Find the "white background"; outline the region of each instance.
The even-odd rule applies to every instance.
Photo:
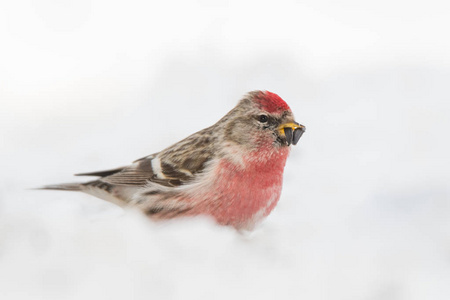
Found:
[[[450,299],[450,144],[449,139],[450,83],[450,6],[447,1],[234,1],[179,1],[19,0],[0,2],[0,299],[355,299],[380,300]],[[252,233],[241,235],[230,228],[218,227],[206,218],[155,224],[133,211],[128,212],[84,194],[27,190],[41,185],[79,180],[70,174],[113,168],[158,151],[192,133],[218,121],[246,92],[257,89],[270,90],[285,99],[307,131],[287,161],[283,194],[275,211]]]

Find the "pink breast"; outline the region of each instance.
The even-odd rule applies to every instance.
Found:
[[[244,159],[244,168],[229,161],[223,160],[216,169],[216,177],[211,189],[202,195],[198,195],[202,200],[191,213],[196,214],[205,214],[213,216],[218,223],[225,225],[232,225],[238,228],[249,227],[270,213],[276,205],[280,197],[282,187],[283,171],[289,151],[288,147],[275,152],[259,153]]]

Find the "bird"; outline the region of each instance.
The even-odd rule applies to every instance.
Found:
[[[296,122],[289,106],[281,97],[272,92],[256,90],[248,93],[242,97],[238,104],[215,124],[197,132],[159,152],[141,158],[126,166],[104,171],[75,174],[75,176],[97,176],[96,180],[80,183],[72,183],[49,185],[40,188],[48,190],[80,191],[124,207],[136,207],[153,220],[161,220],[202,215],[211,217],[220,225],[231,226],[239,230],[251,230],[270,214],[280,199],[282,187],[284,167],[292,145],[296,145],[305,130],[305,126]]]

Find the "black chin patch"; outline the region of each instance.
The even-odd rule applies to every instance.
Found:
[[[283,129],[285,130],[284,131],[287,145],[289,146],[293,141],[293,132],[292,128],[288,127],[287,127]]]
[[[304,132],[305,131],[304,128],[300,127],[302,128],[296,128],[293,133],[293,137],[292,144],[295,145],[297,144],[300,138]]]

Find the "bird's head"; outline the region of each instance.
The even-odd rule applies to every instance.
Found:
[[[296,145],[305,130],[305,127],[296,122],[290,108],[284,100],[276,94],[266,91],[254,91],[247,94],[229,114],[224,117],[225,123],[225,138],[250,148],[258,148],[270,146],[277,148],[290,146],[291,144]]]

